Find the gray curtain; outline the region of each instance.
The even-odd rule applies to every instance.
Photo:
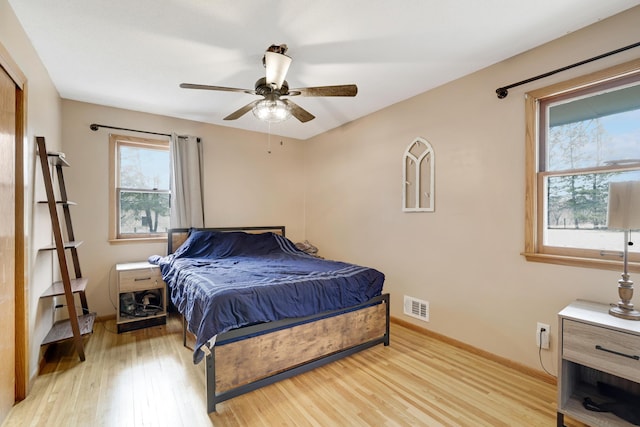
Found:
[[[195,136],[179,136],[175,134],[171,134],[170,145],[171,171],[171,200],[170,223],[171,228],[204,227],[203,195],[202,186],[202,149],[201,144]]]

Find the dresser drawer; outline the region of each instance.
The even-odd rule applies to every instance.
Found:
[[[640,336],[572,320],[564,319],[562,325],[563,335],[562,357],[568,360],[640,383]]]
[[[154,288],[160,288],[165,286],[161,276],[159,268],[149,268],[145,269],[141,269],[125,271],[119,271],[119,280],[120,292],[133,292],[151,289]]]

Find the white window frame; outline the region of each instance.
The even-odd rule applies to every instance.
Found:
[[[609,68],[602,71],[573,79],[527,93],[525,100],[526,131],[525,142],[525,246],[523,254],[528,261],[613,270],[619,271],[621,267],[621,261],[618,254],[586,249],[558,248],[544,246],[542,238],[543,234],[545,190],[544,186],[545,178],[551,174],[540,170],[539,156],[541,147],[540,143],[539,106],[541,101],[577,90],[613,82],[618,79],[627,78],[633,76],[640,76],[640,59]],[[636,254],[630,254],[629,271],[640,272],[640,257]],[[625,168],[615,167],[609,168],[618,171]],[[601,172],[603,169],[593,168]]]
[[[119,176],[120,174],[118,161],[119,157],[119,148],[122,146],[136,146],[142,148],[148,148],[169,151],[169,140],[162,140],[110,134],[109,141],[109,239],[111,243],[162,241],[167,241],[167,233],[163,232],[143,234],[139,233],[134,234],[120,233],[119,226],[119,216],[120,212],[119,199]]]

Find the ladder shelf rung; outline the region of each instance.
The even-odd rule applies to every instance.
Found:
[[[53,165],[59,166],[63,166],[67,167],[71,165],[66,161],[65,156],[65,154],[61,152],[47,152],[47,156],[51,161]]]
[[[67,249],[76,248],[80,246],[83,242],[81,241],[71,241],[67,242],[64,242],[64,248]],[[39,249],[42,251],[56,250],[56,245],[54,244],[52,245],[46,246]]]
[[[68,201],[55,201],[56,204],[61,205],[76,206],[77,204],[76,202]],[[39,204],[46,204],[49,202],[45,200],[42,201],[38,201]]]
[[[74,338],[70,319],[65,319],[56,322],[44,339],[41,345],[45,345]],[[81,335],[86,335],[93,332],[93,327],[96,316],[94,312],[78,316],[78,322]]]
[[[39,297],[44,298],[56,296],[60,296],[65,294],[63,282],[59,281],[54,283]],[[88,282],[88,278],[78,278],[72,279],[70,281],[72,293],[84,292],[87,286]]]

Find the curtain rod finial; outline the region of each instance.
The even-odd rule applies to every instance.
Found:
[[[100,127],[96,124],[94,123],[90,125],[90,129],[93,131],[97,131],[99,128]]]
[[[505,88],[497,88],[496,91],[497,96],[499,99],[503,99],[507,97],[508,93],[508,90]]]

